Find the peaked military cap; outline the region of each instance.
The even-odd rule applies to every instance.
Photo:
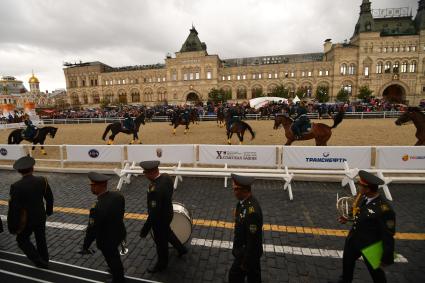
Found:
[[[241,186],[250,186],[255,180],[255,178],[250,176],[246,176],[238,175],[233,173],[232,172],[231,177],[235,183]]]
[[[155,169],[159,166],[160,162],[161,161],[156,160],[153,160],[149,161],[144,161],[140,162],[140,167],[141,167],[145,170],[151,170]]]
[[[31,168],[35,165],[35,159],[29,156],[24,156],[15,161],[13,168],[16,170],[23,170]]]
[[[376,176],[366,171],[362,170],[360,170],[358,174],[360,178],[360,182],[368,185],[372,185],[376,186],[383,185],[385,182],[383,180]]]
[[[88,177],[92,182],[96,182],[99,183],[108,181],[110,178],[109,176],[95,172],[90,172],[88,173]]]

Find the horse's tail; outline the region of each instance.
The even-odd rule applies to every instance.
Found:
[[[344,117],[345,113],[344,111],[339,111],[334,117],[334,119],[333,117],[334,122],[333,126],[330,128],[336,128],[342,121]]]
[[[106,136],[110,130],[112,126],[112,124],[109,124],[106,128],[103,134],[102,139],[105,140]]]
[[[252,141],[255,137],[255,132],[254,132],[249,124],[245,122],[241,121],[239,121],[243,124],[244,124],[251,134],[252,137],[251,138]]]

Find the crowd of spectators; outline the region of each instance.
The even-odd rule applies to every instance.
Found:
[[[239,112],[246,114],[272,115],[283,111],[287,111],[293,113],[296,109],[297,105],[293,103],[288,104],[271,102],[258,109],[251,108],[248,103],[237,104],[225,103],[222,105],[215,105],[211,102],[204,105],[192,106],[181,106],[167,105],[145,106],[141,105],[137,106],[110,106],[103,108],[90,108],[82,110],[40,110],[38,113],[42,119],[68,119],[91,118],[122,118],[126,112],[135,117],[137,113],[144,112],[148,120],[154,116],[168,116],[178,108],[186,108],[184,107],[196,108],[200,116],[207,115],[214,115],[217,111],[218,107],[222,106],[226,108],[233,107],[237,107]],[[330,114],[342,108],[347,112],[366,112],[389,111],[402,111],[405,105],[401,104],[392,104],[380,99],[372,99],[363,102],[341,103],[317,103],[311,102],[307,104],[308,112],[322,114],[326,113]],[[0,121],[3,123],[14,123],[22,121],[23,111],[18,111],[4,116],[0,112]],[[425,104],[420,106],[425,108]]]

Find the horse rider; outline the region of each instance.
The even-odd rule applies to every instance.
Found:
[[[227,126],[227,130],[229,131],[231,126],[234,122],[239,120],[239,115],[236,108],[235,107],[231,107],[228,109]]]
[[[124,117],[125,119],[123,123],[123,128],[127,130],[133,130],[134,128],[134,121],[127,112],[126,114],[125,112]]]
[[[28,127],[22,131],[22,135],[24,138],[31,139],[36,135],[37,127],[33,125],[32,121],[30,120],[29,116],[27,116],[24,121],[24,124]]]
[[[302,136],[302,131],[305,125],[309,123],[310,121],[307,115],[307,109],[304,101],[302,101],[297,109],[297,115],[294,120],[294,122],[292,126],[292,130],[294,134],[296,140],[299,140]]]
[[[187,123],[189,120],[190,114],[190,110],[188,106],[186,105],[184,109],[183,115],[182,115],[185,122]]]

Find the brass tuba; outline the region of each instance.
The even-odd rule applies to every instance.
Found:
[[[129,249],[128,249],[126,240],[124,238],[120,244],[120,252],[119,252],[121,256],[126,255],[128,253]]]
[[[338,214],[343,217],[352,222],[359,211],[359,207],[358,207],[362,194],[358,193],[354,198],[353,196],[347,197],[342,197],[340,199],[337,193],[337,197],[336,206]]]

